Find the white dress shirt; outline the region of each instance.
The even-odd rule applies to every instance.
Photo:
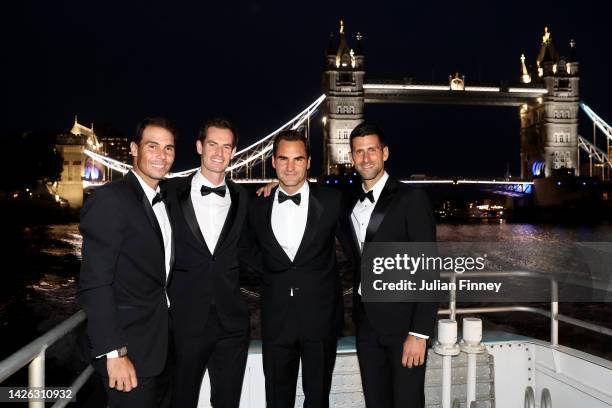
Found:
[[[198,170],[192,179],[190,195],[198,224],[210,253],[213,254],[217,244],[227,216],[231,205],[231,197],[227,186],[224,179],[219,185],[214,185]],[[201,190],[202,185],[212,188],[221,186],[225,186],[225,195],[224,198],[213,192],[202,197]]]
[[[272,228],[275,238],[289,258],[293,263],[302,240],[305,231],[308,213],[309,199],[309,188],[308,181],[305,181],[303,185],[298,191],[293,194],[288,194],[279,186],[275,194],[272,208],[271,219]],[[290,200],[286,200],[282,204],[278,202],[279,191],[289,195],[301,194],[300,202],[299,206]],[[290,296],[294,296],[292,287],[290,291]]]
[[[351,216],[352,225],[359,243],[360,251],[363,251],[367,230],[372,213],[386,183],[389,177],[388,173],[385,171],[383,175],[370,190],[366,190],[365,186],[362,183],[362,188],[364,192],[372,191],[374,199],[373,203],[367,198],[362,201],[358,201],[354,207]],[[428,336],[413,332],[409,332],[409,334],[419,338],[428,339]],[[358,294],[361,295],[361,282],[358,288]]]
[[[160,192],[160,187],[158,186],[155,190],[148,185],[138,174],[132,171],[132,174],[137,178],[148,200],[151,205],[160,228],[162,235],[164,246],[164,255],[165,263],[166,281],[170,271],[172,241],[172,229],[164,202],[158,202],[154,205],[151,204],[156,194]],[[118,350],[114,350],[106,354],[106,358],[118,358]],[[168,307],[170,306],[170,302],[166,292],[166,298]],[[96,358],[102,357],[101,355]]]
[[[300,245],[305,230],[308,212],[309,198],[309,186],[306,180],[303,185],[298,191],[293,194],[288,194],[279,186],[275,194],[272,209],[271,219],[272,229],[276,239],[291,261],[293,261]],[[299,206],[290,200],[285,201],[280,205],[278,201],[279,191],[289,195],[301,194],[301,200]]]
[[[169,277],[170,268],[172,241],[172,229],[164,201],[158,202],[152,207],[162,233],[164,247],[166,279]],[[160,192],[160,188],[159,186],[154,190],[137,174],[133,172],[143,189],[148,200],[151,204],[156,194]]]

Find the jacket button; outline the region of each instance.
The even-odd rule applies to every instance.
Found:
[[[216,261],[216,256],[212,256],[212,260],[213,262]]]

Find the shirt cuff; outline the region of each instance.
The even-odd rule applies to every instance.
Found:
[[[114,350],[110,352],[96,357],[96,359],[98,359],[102,357],[106,356],[106,358],[117,358],[119,357],[118,350]]]
[[[409,335],[411,335],[417,338],[421,339],[425,339],[425,340],[429,339],[429,336],[418,333],[413,332],[409,332]]]

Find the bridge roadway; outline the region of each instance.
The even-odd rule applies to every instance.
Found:
[[[524,84],[505,84],[497,85],[487,84],[466,86],[459,90],[451,90],[449,83],[413,83],[409,81],[379,81],[363,84],[365,104],[383,103],[445,104],[456,105],[503,106],[518,107],[546,94],[547,90],[539,86]]]

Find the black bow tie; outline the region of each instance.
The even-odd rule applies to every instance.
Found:
[[[362,202],[367,198],[372,203],[374,203],[375,200],[374,199],[373,190],[368,191],[367,193],[362,191],[360,192],[359,201]]]
[[[203,185],[202,184],[201,191],[201,195],[204,196],[211,194],[209,193],[214,193],[220,196],[221,197],[225,197],[226,191],[226,185],[219,186],[214,188]]]
[[[152,201],[152,206],[156,205],[157,203],[161,202],[166,199],[165,192],[160,194],[158,191],[154,197]]]
[[[293,201],[295,205],[300,205],[301,199],[301,193],[300,193],[293,195],[288,195],[284,193],[281,191],[279,191],[278,200],[279,204],[280,204],[288,200]]]

